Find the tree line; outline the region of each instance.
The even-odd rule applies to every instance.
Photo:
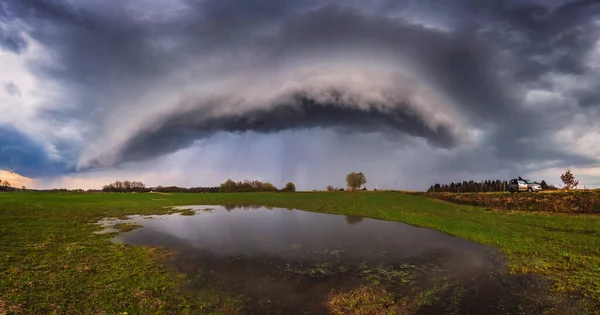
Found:
[[[103,186],[101,192],[137,192],[141,193],[148,192],[159,192],[168,193],[177,192],[200,193],[216,193],[220,191],[220,187],[193,187],[189,188],[174,186],[167,186],[147,187],[143,182],[139,181],[129,181],[116,181],[110,184]]]
[[[5,192],[10,192],[20,190],[27,190],[26,186],[22,186],[21,188],[15,187],[13,187],[12,183],[8,182],[10,181],[0,179],[0,191]]]
[[[285,187],[280,190],[275,186],[268,182],[263,182],[256,180],[234,181],[229,179],[218,187],[193,187],[189,188],[174,186],[168,186],[146,187],[143,182],[133,181],[117,181],[102,187],[102,192],[157,192],[170,193],[177,192],[200,193],[236,192],[282,191],[285,192],[294,192],[296,189],[295,185],[291,182],[286,183]]]
[[[149,189],[150,191],[168,193],[176,192],[189,193],[217,193],[221,190],[220,189],[219,187],[193,187],[189,188],[174,186],[158,186]]]
[[[441,184],[437,183],[429,188],[426,192],[452,192],[456,193],[465,192],[498,192],[509,191],[508,181],[504,180],[486,180],[481,182],[471,181],[455,182],[457,183],[452,182],[449,184]],[[559,189],[554,186],[547,184],[545,180],[540,181],[535,183],[540,184],[543,190],[554,190]]]
[[[110,184],[103,186],[102,191],[105,192],[145,192],[150,191],[146,189],[145,184],[140,181],[130,181],[127,180],[123,181],[116,181]]]
[[[256,180],[234,181],[231,179],[229,179],[220,185],[220,192],[272,192],[278,191],[287,192],[295,192],[296,190],[295,184],[291,182],[286,183],[286,185],[280,191],[276,186],[269,182],[263,182]]]

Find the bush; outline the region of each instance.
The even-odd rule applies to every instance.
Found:
[[[564,185],[564,189],[567,190],[575,189],[579,184],[579,180],[576,180],[574,176],[569,169],[565,173],[560,176],[561,180],[562,181]]]
[[[505,210],[517,210],[537,212],[572,213],[600,213],[600,191],[563,191],[559,192],[510,194],[506,193],[443,193],[424,193],[429,197],[454,203],[461,204],[486,207],[490,209]]]

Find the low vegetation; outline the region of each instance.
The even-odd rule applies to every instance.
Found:
[[[409,308],[404,301],[399,300],[389,293],[383,288],[376,286],[362,286],[348,292],[332,293],[327,302],[327,307],[330,313],[336,315],[342,315],[351,314],[360,315],[383,314],[394,314],[398,315],[405,314],[409,314]]]
[[[192,216],[196,214],[196,211],[195,211],[191,209],[187,209],[185,210],[184,210],[178,213],[181,215],[184,216]]]
[[[141,227],[140,225],[125,223],[121,223],[116,225],[113,227],[122,232],[128,232]]]
[[[227,310],[244,311],[244,299],[216,290],[198,291],[193,298],[181,293],[181,284],[185,282],[185,276],[167,267],[164,262],[171,253],[161,248],[122,245],[109,242],[111,235],[96,235],[91,232],[101,229],[92,223],[104,217],[121,217],[133,214],[161,214],[170,211],[165,206],[188,205],[259,205],[398,221],[433,229],[498,248],[508,256],[510,272],[547,276],[554,281],[550,287],[556,294],[568,296],[573,302],[582,301],[590,304],[588,314],[600,308],[600,215],[566,215],[521,211],[491,211],[481,208],[442,202],[421,196],[414,196],[396,192],[341,193],[283,193],[173,194],[157,196],[153,194],[96,194],[17,192],[0,194],[0,311],[28,314],[64,314],[97,313],[114,314],[223,313]],[[541,198],[547,194],[515,194],[513,198]],[[352,299],[353,294],[337,298]]]
[[[576,189],[579,184],[579,180],[576,180],[574,176],[570,170],[568,170],[563,174],[562,174],[560,178],[564,185],[564,189],[567,190]]]
[[[565,213],[580,214],[586,213],[591,214],[600,214],[600,190],[589,191],[560,191],[553,193],[517,193],[513,194],[507,193],[425,193],[426,196],[437,199],[459,204],[486,207],[484,208],[499,210],[513,210],[537,212]],[[415,194],[424,194],[422,193],[412,193]]]

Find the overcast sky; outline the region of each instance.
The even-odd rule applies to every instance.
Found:
[[[370,1],[348,0],[145,0],[123,1],[89,0],[5,0],[0,3],[0,168],[35,180],[35,187],[99,188],[104,184],[117,179],[142,180],[148,185],[214,186],[226,180],[261,179],[281,186],[290,179],[301,189],[323,189],[326,185],[343,186],[345,174],[356,170],[366,173],[369,188],[424,189],[437,182],[525,177],[559,184],[559,174],[569,167],[585,186],[600,186],[600,5],[599,1],[527,0],[376,0]]]

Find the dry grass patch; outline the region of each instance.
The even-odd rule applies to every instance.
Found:
[[[326,303],[326,307],[330,313],[337,315],[353,314],[357,315],[394,314],[410,314],[410,307],[403,301],[396,300],[393,294],[378,286],[362,286],[358,288],[347,292],[340,293],[338,292],[333,292]]]

